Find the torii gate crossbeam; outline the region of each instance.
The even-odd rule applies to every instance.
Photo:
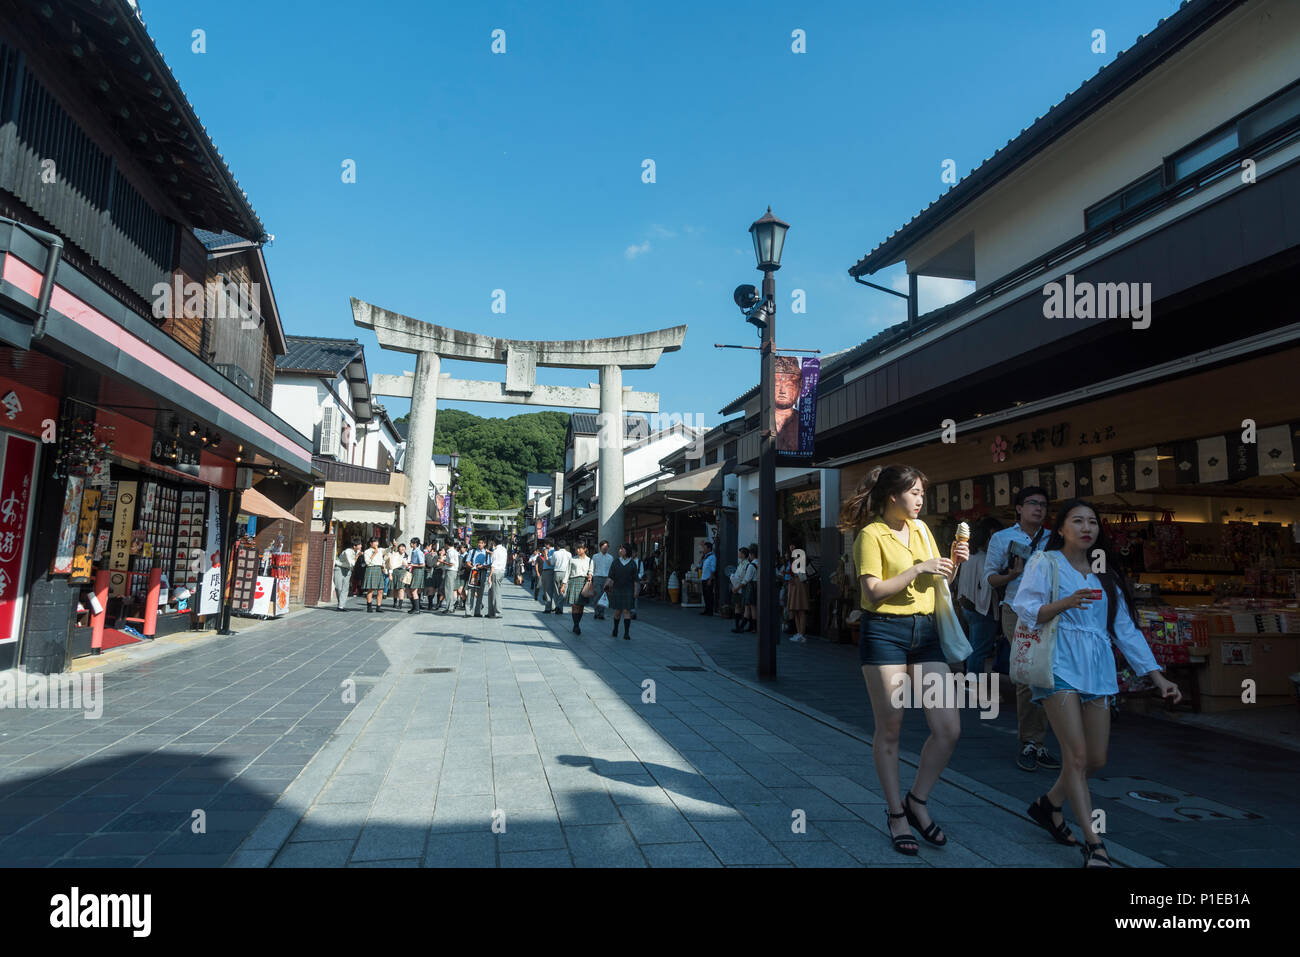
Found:
[[[381,348],[416,354],[414,376],[376,376],[377,386],[411,400],[406,455],[409,484],[407,511],[408,534],[423,537],[438,398],[591,408],[593,398],[610,433],[602,433],[598,455],[600,537],[623,542],[623,415],[628,406],[640,411],[659,411],[656,393],[626,393],[622,385],[622,369],[653,369],[664,351],[680,351],[687,327],[683,325],[635,335],[585,340],[513,340],[477,334],[427,323],[353,298],[351,303],[355,325],[373,330]],[[441,378],[441,357],[506,365],[505,384]],[[537,366],[599,370],[599,384],[586,389],[539,386],[534,379]]]

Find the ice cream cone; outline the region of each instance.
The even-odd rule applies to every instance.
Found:
[[[964,542],[969,540],[970,536],[970,530],[968,524],[965,522],[961,522],[958,526],[955,535],[955,542]]]

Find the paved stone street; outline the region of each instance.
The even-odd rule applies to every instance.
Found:
[[[0,861],[11,866],[898,866],[1079,866],[1079,853],[1056,845],[1020,813],[1049,778],[1021,773],[1006,761],[1007,737],[969,715],[954,767],[932,794],[931,809],[951,843],[908,859],[891,851],[862,718],[867,714],[855,663],[842,648],[821,643],[781,650],[783,678],[763,688],[716,665],[753,644],[726,634],[727,623],[645,603],[628,642],[586,616],[582,636],[570,634],[570,617],[542,615],[524,590],[507,585],[504,620],[311,610],[265,624],[237,623],[238,637],[201,641],[169,655],[126,664],[105,674],[105,715],[95,722],[71,711],[14,711],[0,715]],[[1138,731],[1117,727],[1110,775],[1139,770],[1169,785],[1175,766],[1205,771],[1206,751],[1171,758],[1157,722],[1143,721],[1144,761],[1120,753]],[[1163,831],[1164,822],[1115,802],[1108,846],[1118,863],[1159,867],[1140,845],[1145,828]],[[1279,854],[1294,831],[1268,818],[1197,827],[1196,843],[1215,825],[1244,836],[1266,831]],[[1260,778],[1285,783],[1294,770],[1231,740],[1235,762],[1254,761]],[[1230,840],[1176,863],[1247,863]],[[922,723],[912,719],[904,743],[904,783],[912,776]],[[710,651],[657,625],[698,636]],[[194,834],[197,810],[207,826]]]
[[[1118,841],[1168,866],[1293,866],[1300,853],[1300,807],[1294,797],[1300,787],[1300,758],[1295,751],[1186,724],[1125,712],[1113,724],[1107,765],[1092,784],[1094,807],[1107,811],[1108,847]],[[873,721],[858,663],[858,647],[811,639],[806,644],[791,643],[783,633],[778,655],[778,679],[761,682],[764,689],[833,718],[869,738]],[[1017,738],[1014,700],[1006,699],[996,720],[985,720],[964,712],[962,736],[949,768],[1010,797],[1012,807],[1020,811],[1051,785],[1056,773],[1041,769],[1029,774],[1015,766]],[[697,643],[717,666],[756,683],[756,635],[731,635],[731,620],[702,618],[697,611],[642,600],[638,617]],[[918,753],[928,733],[919,715],[906,716],[902,736],[902,748]],[[1282,717],[1300,731],[1293,709]],[[1048,747],[1059,756],[1060,750],[1049,730]]]

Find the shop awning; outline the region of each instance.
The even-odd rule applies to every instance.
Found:
[[[249,488],[242,491],[239,502],[239,511],[248,514],[271,519],[280,519],[294,523],[301,523],[301,520],[288,511],[273,502],[254,488]]]
[[[397,509],[394,505],[376,502],[345,501],[347,502],[335,502],[332,513],[333,520],[340,523],[352,523],[383,526],[396,524]]]
[[[404,473],[397,472],[391,474],[387,484],[376,484],[359,482],[327,481],[325,485],[325,498],[335,501],[335,512],[337,517],[338,506],[346,501],[351,502],[405,504],[407,499],[408,479]]]
[[[625,501],[625,506],[645,508],[662,508],[668,503],[704,505],[712,501],[720,501],[723,488],[723,470],[726,464],[721,462],[677,475],[664,478],[629,495]]]

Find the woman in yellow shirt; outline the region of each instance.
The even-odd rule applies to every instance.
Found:
[[[930,844],[943,847],[948,840],[926,811],[926,799],[949,760],[960,733],[960,716],[956,707],[924,706],[931,735],[924,745],[914,784],[905,799],[900,799],[898,748],[904,708],[912,696],[903,693],[903,681],[910,681],[918,697],[927,674],[948,675],[934,616],[939,575],[952,582],[958,564],[970,557],[967,543],[955,543],[949,558],[940,557],[932,535],[918,517],[924,501],[926,477],[916,468],[893,465],[872,470],[841,510],[840,527],[855,532],[854,558],[860,585],[860,604],[863,612],[859,642],[860,660],[874,716],[873,759],[887,804],[888,825],[896,852],[916,856],[919,847],[907,824],[916,827]]]

